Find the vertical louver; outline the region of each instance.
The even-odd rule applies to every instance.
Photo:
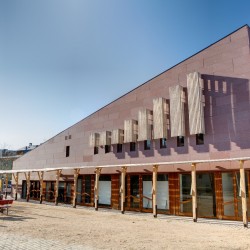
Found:
[[[137,130],[138,125],[136,124],[138,124],[136,120],[125,120],[124,123],[124,143],[136,142],[137,140],[137,132],[138,128]]]
[[[138,141],[151,140],[152,138],[152,111],[142,108],[144,109],[140,109],[138,113]]]
[[[159,97],[161,98],[157,98],[153,99],[153,131],[154,139],[167,138],[167,114],[166,99]]]
[[[99,145],[99,134],[97,133],[91,133],[89,139],[89,146],[92,147],[98,147]]]
[[[202,94],[202,83],[200,75],[198,72],[194,72],[187,75],[187,81],[188,99],[189,119],[189,125],[190,135],[199,134],[205,134],[204,117],[203,97]]]
[[[100,146],[111,145],[111,132],[109,131],[104,131],[100,133],[100,143],[99,141]]]
[[[120,129],[116,129],[112,131],[111,142],[111,144],[122,144],[124,141],[124,130]]]
[[[171,132],[171,137],[181,136],[185,136],[185,123],[184,108],[185,96],[183,91],[183,87],[179,85],[174,86],[169,88],[170,98],[170,112]]]

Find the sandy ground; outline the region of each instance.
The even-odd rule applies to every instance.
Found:
[[[199,219],[197,223],[193,223],[191,218],[160,215],[155,219],[151,214],[141,213],[134,213],[128,212],[123,215],[118,211],[102,209],[96,211],[92,208],[79,207],[74,209],[69,206],[55,206],[51,204],[43,204],[20,202],[15,202],[8,216],[0,214],[0,234],[7,234],[18,237],[23,235],[28,236],[34,239],[55,240],[66,245],[79,245],[83,248],[96,249],[213,249],[250,249],[250,229],[243,228],[242,222],[211,220]]]

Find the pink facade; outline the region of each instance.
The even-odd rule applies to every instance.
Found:
[[[244,26],[231,34],[152,79],[116,100],[47,141],[34,150],[28,153],[14,162],[14,169],[35,169],[61,167],[97,166],[136,163],[148,163],[220,159],[250,156],[250,77],[250,30],[248,26]],[[185,121],[186,133],[184,147],[177,147],[176,137],[170,137],[170,130],[168,130],[167,148],[160,148],[159,140],[152,140],[150,150],[144,150],[144,142],[137,142],[136,152],[130,152],[129,143],[123,144],[122,153],[116,153],[116,145],[111,145],[111,152],[105,154],[103,147],[99,147],[99,153],[94,155],[94,148],[89,146],[89,137],[91,133],[98,133],[104,131],[111,131],[115,129],[124,129],[124,120],[133,119],[138,120],[138,112],[142,107],[153,111],[153,99],[159,97],[169,100],[169,86],[182,85],[186,91],[187,83],[187,74],[195,71],[199,72],[203,80],[205,101],[204,113],[205,119],[204,145],[196,145],[196,135],[189,136],[187,99],[185,105]],[[239,168],[235,163],[226,162],[222,163],[197,165],[197,171],[204,171]],[[176,172],[190,170],[190,165],[177,165],[159,166],[159,172]],[[130,167],[127,172],[139,172],[148,169],[152,172],[152,167]],[[103,173],[117,173],[115,168],[103,169]],[[81,173],[94,173],[94,168],[81,170]],[[66,146],[70,146],[69,157],[66,157]],[[245,168],[250,168],[249,162],[245,162]],[[50,174],[46,173],[45,178],[50,179]]]

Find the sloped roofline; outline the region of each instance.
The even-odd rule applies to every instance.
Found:
[[[122,98],[127,95],[139,88],[156,78],[170,70],[184,62],[195,56],[205,50],[219,42],[229,36],[237,32],[241,29],[245,27],[247,27],[249,28],[248,24],[246,24],[244,25],[225,36],[201,50],[192,55],[178,63],[162,72],[155,76],[143,83],[139,85],[123,95],[112,101],[94,112],[85,117],[79,121],[75,123],[69,127],[58,133],[54,136],[49,139],[43,143],[42,143],[37,147],[33,150],[25,154],[26,155],[35,150],[39,148],[39,147],[60,134],[74,126],[79,123],[88,118],[94,114],[105,108],[111,104]],[[21,156],[20,158],[22,158]]]

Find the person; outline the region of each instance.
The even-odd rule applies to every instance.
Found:
[[[0,200],[3,200],[3,196],[4,195],[0,194]]]

